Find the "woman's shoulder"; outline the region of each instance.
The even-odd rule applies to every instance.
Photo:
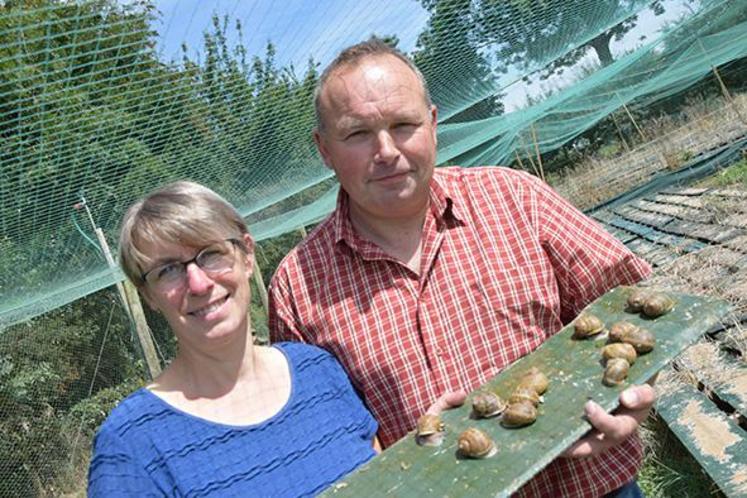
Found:
[[[324,349],[310,344],[298,342],[289,342],[278,342],[273,344],[273,347],[277,348],[284,352],[290,359],[312,358],[323,359],[334,359],[333,355]]]

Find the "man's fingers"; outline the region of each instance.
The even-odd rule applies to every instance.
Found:
[[[636,429],[638,425],[638,421],[632,416],[626,413],[619,413],[614,415],[606,413],[597,403],[590,401],[585,406],[585,413],[588,420],[595,429],[604,435],[604,439],[609,440],[609,442],[620,442],[632,434]]]
[[[462,405],[467,397],[467,393],[463,389],[458,391],[448,392],[440,396],[428,409],[426,413],[434,415],[439,415],[442,411]]]
[[[648,410],[653,406],[655,399],[655,392],[652,386],[646,384],[629,387],[620,394],[620,401],[622,406],[630,410]]]
[[[606,446],[602,435],[593,429],[592,431],[565,450],[562,454],[563,457],[568,458],[586,458],[599,453],[608,447]]]

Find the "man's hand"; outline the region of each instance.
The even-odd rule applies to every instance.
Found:
[[[580,439],[565,451],[562,456],[569,458],[581,458],[597,456],[610,448],[618,445],[634,433],[640,424],[648,415],[655,400],[655,393],[653,388],[647,384],[627,388],[620,395],[620,406],[614,414],[607,414],[596,402],[588,401],[585,406],[585,416],[594,428],[585,436]]]
[[[439,415],[442,411],[461,406],[464,402],[468,394],[463,390],[458,390],[460,391],[447,392],[441,395],[426,411],[427,414],[434,415]]]

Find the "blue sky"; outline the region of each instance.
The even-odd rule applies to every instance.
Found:
[[[158,41],[162,59],[169,60],[181,57],[180,44],[186,42],[193,56],[202,44],[202,33],[211,26],[211,14],[228,15],[232,20],[240,19],[244,33],[243,42],[250,55],[263,55],[268,41],[272,41],[277,49],[276,59],[281,66],[291,62],[302,71],[310,55],[323,64],[330,61],[341,47],[363,40],[373,33],[381,35],[396,34],[401,38],[400,48],[410,52],[415,45],[416,39],[427,23],[428,15],[417,0],[378,0],[374,2],[354,0],[156,0],[156,6],[162,14],[154,26],[159,33]],[[231,20],[229,31],[231,41],[236,41],[236,33]]]
[[[233,47],[237,39],[234,23],[236,19],[241,21],[244,35],[242,41],[249,54],[263,56],[268,41],[272,41],[277,50],[276,59],[279,68],[293,62],[298,76],[303,74],[310,55],[323,66],[332,59],[341,48],[367,38],[374,33],[380,35],[396,34],[400,40],[400,48],[406,52],[413,51],[418,36],[427,25],[428,15],[417,0],[379,0],[375,1],[353,0],[154,0],[160,15],[153,27],[158,31],[158,48],[164,61],[181,58],[180,44],[186,42],[191,56],[195,59],[202,44],[203,33],[211,27],[211,16],[215,13],[222,17],[227,14],[231,20],[228,28],[229,42]],[[664,25],[686,14],[697,0],[664,0],[665,15],[655,16],[647,9],[640,12],[637,26],[620,41],[612,42],[611,49],[616,57],[627,51],[656,39],[656,32]],[[575,71],[569,70],[559,77],[529,85],[519,79],[521,75],[505,75],[504,79],[516,82],[506,87],[504,100],[507,112],[525,105],[527,95],[536,95],[552,88],[563,87],[573,83]],[[578,66],[595,62],[596,56],[590,51]]]

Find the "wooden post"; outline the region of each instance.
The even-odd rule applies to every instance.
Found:
[[[535,164],[531,154],[529,152],[526,147],[526,145],[521,134],[519,134],[519,137],[522,148],[530,164],[535,175],[539,177],[539,172]]]
[[[621,102],[624,110],[629,118],[633,124],[639,135],[644,142],[648,142],[648,139],[641,128],[639,127],[637,122],[629,110],[627,106],[618,96],[618,98]]]
[[[534,123],[532,123],[531,128],[534,145],[537,158],[538,166],[539,164],[540,177],[544,183],[545,179],[543,166],[539,149],[536,131]]]
[[[255,285],[260,296],[261,302],[266,314],[269,316],[269,311],[268,296],[266,288],[263,279],[260,268],[255,255],[253,258],[253,267],[252,276],[255,282]]]
[[[630,148],[627,142],[624,137],[624,135],[621,128],[613,112],[613,113],[610,113],[610,115],[616,128],[626,152],[630,152]]]
[[[719,72],[709,59],[710,66],[719,84],[720,89],[727,103],[731,104],[734,109],[736,114],[739,119],[743,124],[747,125],[747,121],[741,113],[739,107],[739,103],[735,100],[733,98],[725,84],[722,79]],[[699,45],[706,58],[708,58],[707,54],[701,40],[699,38],[698,41]]]
[[[139,341],[143,352],[145,361],[152,379],[156,377],[160,374],[161,370],[155,348],[138,293],[132,284],[126,279],[123,283],[116,283],[118,291],[128,314],[134,323]],[[111,268],[116,266],[106,239],[104,233],[100,228],[96,227],[94,230],[107,262]]]
[[[305,238],[307,235],[307,233],[304,226],[300,226],[298,229],[301,234],[302,238]]]
[[[517,150],[515,150],[515,155],[518,162],[522,170],[526,171],[526,169],[519,155]]]

